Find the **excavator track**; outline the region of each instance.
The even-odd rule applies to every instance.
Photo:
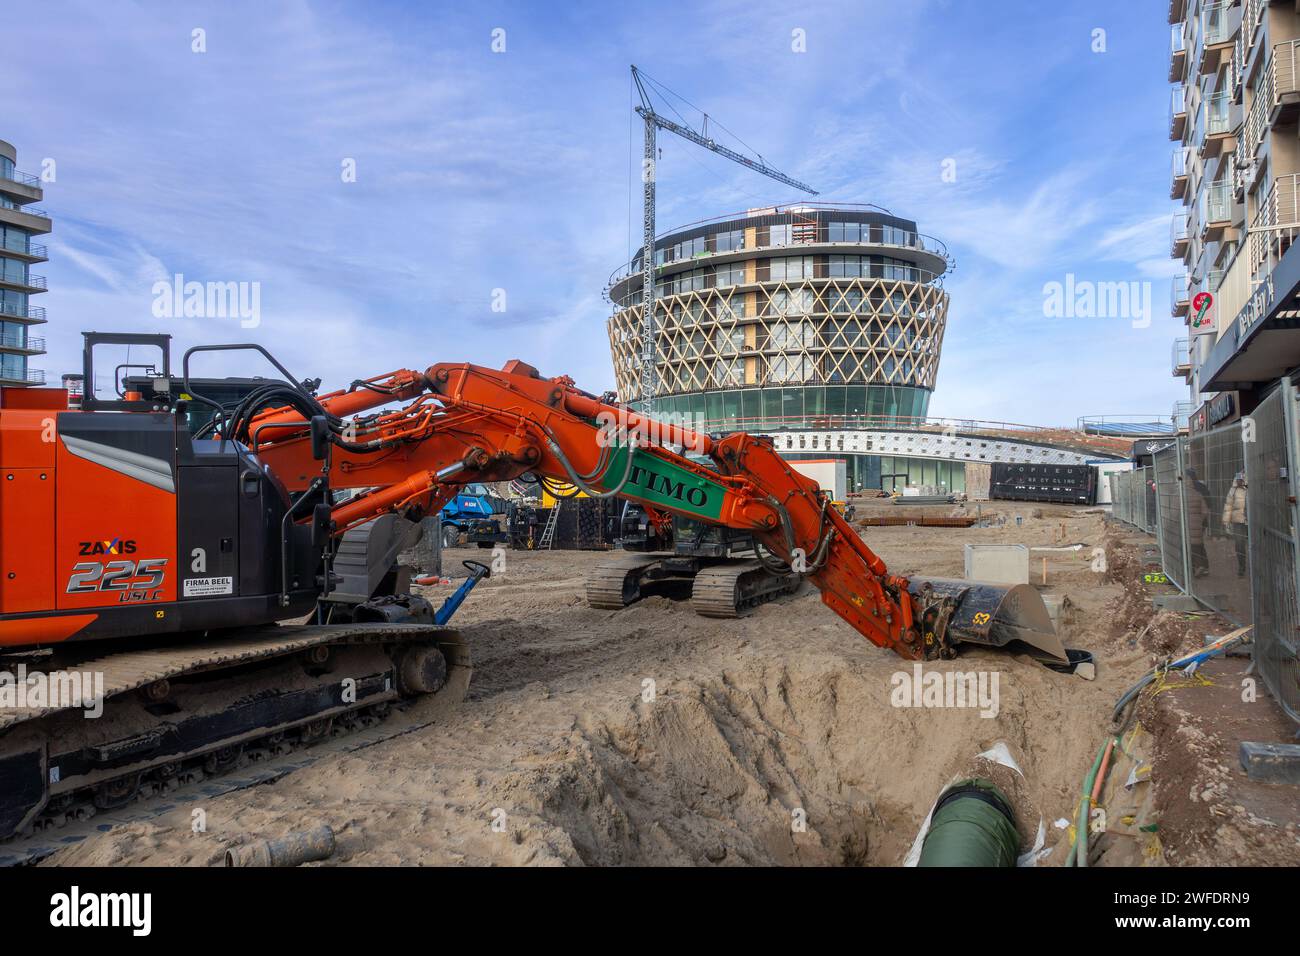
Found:
[[[772,575],[756,560],[730,562],[702,569],[695,577],[691,595],[692,606],[698,615],[713,618],[736,618],[755,607],[794,592],[800,584],[800,577],[794,574]]]
[[[639,600],[641,596],[641,578],[646,571],[672,555],[668,553],[625,553],[600,564],[590,572],[586,582],[586,598],[590,607],[598,609],[619,610]]]
[[[71,663],[37,655],[16,655],[0,661],[10,680],[21,674],[53,688],[54,678],[86,688],[78,702],[41,700],[0,710],[0,844],[81,821],[259,761],[283,756],[298,748],[375,726],[402,700],[432,694],[427,723],[454,707],[466,694],[472,670],[465,642],[456,630],[427,624],[365,624],[267,626],[170,646],[134,647]]]

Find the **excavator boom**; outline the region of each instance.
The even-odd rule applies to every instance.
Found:
[[[431,514],[468,482],[512,480],[528,473],[577,485],[592,495],[626,497],[653,509],[752,533],[774,574],[794,570],[818,587],[824,603],[873,643],[911,660],[951,655],[962,635],[985,645],[1021,640],[1063,661],[1066,655],[1044,614],[1034,613],[1042,600],[1020,592],[1008,603],[1006,589],[909,579],[895,575],[837,511],[813,481],[793,470],[766,437],[737,433],[716,439],[676,424],[656,421],[621,404],[579,390],[568,377],[544,378],[533,368],[515,359],[499,371],[467,364],[438,364],[420,373],[404,369],[319,398],[325,421],[314,426],[298,408],[275,408],[251,419],[246,434],[229,435],[246,442],[293,491],[306,491],[322,470],[312,435],[326,435],[332,446],[326,462],[330,486],[370,489],[332,510],[336,531],[342,531],[389,511],[412,509]],[[401,409],[381,410],[395,401],[408,401]],[[684,453],[711,460],[711,468]]]

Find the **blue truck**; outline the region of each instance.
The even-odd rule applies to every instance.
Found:
[[[507,514],[507,501],[493,493],[482,483],[473,483],[465,486],[457,496],[445,504],[440,512],[442,543],[444,548],[457,547],[463,535],[467,544],[475,544],[481,548],[490,548],[507,540],[507,534],[496,516]]]

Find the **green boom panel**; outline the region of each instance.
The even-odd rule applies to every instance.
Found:
[[[719,519],[726,490],[724,486],[650,454],[642,449],[635,449],[631,474],[622,493],[651,503],[715,521]],[[595,484],[602,490],[607,490],[615,485],[625,472],[627,448],[619,447],[614,450],[608,468]]]

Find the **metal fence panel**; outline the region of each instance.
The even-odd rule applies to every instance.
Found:
[[[1295,389],[1286,383],[1263,401],[1250,416],[1253,433],[1244,445],[1248,494],[1249,551],[1253,597],[1253,653],[1256,665],[1269,689],[1293,720],[1300,721],[1300,666],[1298,656],[1297,568],[1300,558],[1295,501],[1291,498],[1300,436],[1296,428]]]
[[[1143,473],[1146,468],[1135,468],[1132,479],[1128,485],[1133,516],[1132,523],[1140,532],[1147,523],[1147,497],[1143,492]]]
[[[1188,590],[1202,603],[1239,625],[1250,623],[1252,600],[1249,567],[1249,551],[1247,527],[1247,493],[1241,423],[1236,423],[1185,439],[1183,495],[1187,551],[1190,575]]]
[[[1138,526],[1148,533],[1156,534],[1158,526],[1158,508],[1154,480],[1154,468],[1146,465],[1141,471],[1141,478],[1135,493],[1141,496],[1141,520]]]
[[[1154,454],[1155,491],[1157,502],[1157,537],[1159,541],[1164,573],[1177,586],[1185,589],[1186,576],[1186,563],[1183,547],[1183,510],[1180,459],[1180,449],[1176,443],[1172,444]]]
[[[1131,483],[1133,476],[1133,472],[1127,472],[1117,477],[1120,479],[1114,507],[1114,514],[1118,519],[1127,523],[1132,523],[1131,494]]]

